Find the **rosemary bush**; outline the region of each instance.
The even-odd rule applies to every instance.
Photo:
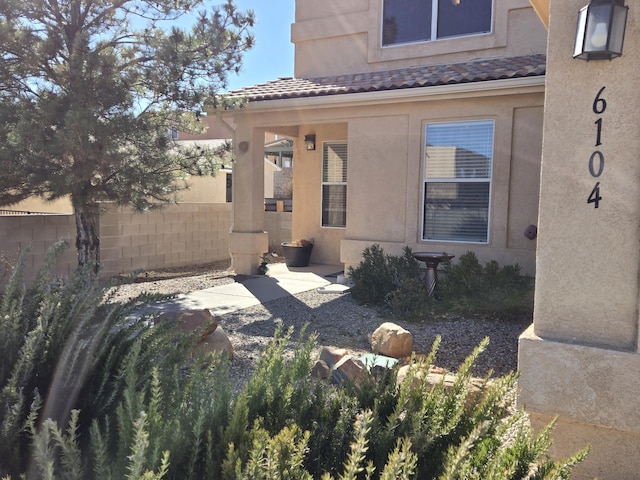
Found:
[[[99,480],[142,479],[387,479],[556,479],[569,478],[572,467],[584,457],[585,451],[559,463],[548,459],[549,428],[536,437],[528,426],[523,413],[515,410],[515,375],[483,382],[479,392],[472,392],[470,369],[487,344],[485,340],[461,366],[453,386],[429,386],[423,371],[436,355],[438,340],[426,360],[416,363],[398,386],[395,369],[369,373],[358,383],[338,386],[311,376],[316,339],[303,331],[292,349],[291,332],[279,330],[261,356],[255,372],[240,395],[232,396],[225,359],[217,356],[190,356],[193,344],[166,328],[149,328],[146,321],[130,316],[144,302],[111,305],[91,278],[80,273],[69,282],[45,280],[47,267],[29,291],[20,286],[20,268],[16,268],[0,305],[0,340],[5,353],[0,370],[0,476],[69,480],[90,478]]]
[[[183,350],[189,343],[170,334],[168,326],[150,329],[143,317],[133,315],[145,303],[146,297],[124,304],[109,304],[105,291],[88,271],[78,271],[67,281],[51,276],[50,272],[58,255],[68,246],[62,241],[50,249],[32,285],[26,289],[22,279],[24,256],[20,258],[9,279],[0,303],[0,348],[3,354],[0,364],[0,474],[17,475],[27,470],[34,431],[54,433],[51,425],[65,426],[73,417],[73,410],[79,410],[74,421],[79,435],[88,437],[88,431],[93,419],[112,414],[127,386],[126,367],[132,364],[140,371],[150,372],[154,365],[173,365],[178,358],[185,358]],[[149,378],[138,381],[134,388],[142,389]]]

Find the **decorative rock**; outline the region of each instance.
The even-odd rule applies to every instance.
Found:
[[[335,347],[326,346],[321,349],[319,357],[321,361],[324,361],[328,366],[332,367],[342,358],[347,355],[347,350],[343,348],[339,348]]]
[[[456,375],[447,372],[440,367],[430,366],[426,373],[426,384],[432,388],[442,384],[445,390],[450,390],[454,385],[456,381]],[[415,365],[405,365],[399,368],[396,380],[396,386],[399,387],[407,378],[411,369],[415,372],[411,385],[413,388],[417,387],[424,377],[425,369]],[[484,380],[476,378],[471,378],[468,387],[467,398],[465,403],[469,407],[471,404],[483,390]]]
[[[200,310],[186,310],[171,312],[164,312],[155,319],[155,324],[165,321],[175,322],[175,331],[194,332],[200,332],[203,338],[214,332],[218,326],[217,320],[207,308]]]
[[[385,322],[375,330],[371,337],[371,347],[373,351],[383,355],[395,358],[401,358],[411,355],[413,347],[413,337],[409,331],[391,322]]]
[[[365,370],[365,366],[360,360],[349,355],[347,355],[337,362],[333,370],[332,380],[338,384],[350,381],[358,384],[362,377]]]
[[[311,372],[311,376],[323,379],[329,378],[331,374],[331,369],[324,360],[321,359],[316,362]]]
[[[201,352],[226,353],[229,359],[232,359],[234,352],[233,347],[228,337],[222,328],[218,327],[211,333],[209,335],[203,336],[201,340],[196,347],[195,350]]]
[[[412,381],[412,386],[413,388],[417,387],[424,374],[424,370],[414,365],[402,365],[398,370],[396,378],[396,386],[399,387],[404,383],[408,376],[410,371],[414,370],[414,377]]]

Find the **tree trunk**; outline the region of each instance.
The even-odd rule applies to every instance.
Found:
[[[78,266],[82,268],[87,266],[91,268],[94,274],[98,273],[100,265],[100,242],[98,232],[99,209],[97,204],[88,204],[79,206],[74,205],[74,213],[77,231],[76,244],[78,259]]]

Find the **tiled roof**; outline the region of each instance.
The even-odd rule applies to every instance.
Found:
[[[250,101],[285,99],[401,89],[518,78],[545,75],[546,67],[546,57],[542,54],[524,56],[474,60],[461,63],[419,66],[397,69],[311,78],[283,78],[231,91],[227,94],[233,97],[244,96]]]

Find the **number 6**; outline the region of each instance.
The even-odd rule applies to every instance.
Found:
[[[600,98],[601,93],[602,94],[606,87],[603,86],[598,92],[594,100],[593,105],[593,112],[596,114],[603,114],[607,107],[607,101],[602,98]]]

